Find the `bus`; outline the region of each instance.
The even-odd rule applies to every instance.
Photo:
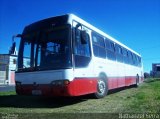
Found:
[[[109,90],[132,85],[137,86],[144,80],[143,75],[143,67],[142,62],[141,55],[115,39],[77,16],[73,14],[64,14],[66,15],[57,16],[41,20],[37,22],[31,24],[25,27],[22,34],[19,34],[15,36],[21,38],[19,47],[17,69],[15,76],[16,84],[16,93],[19,95],[29,95],[52,96],[77,96],[89,94],[93,94],[97,98],[102,98],[106,96]],[[13,42],[15,47],[15,41]],[[26,61],[25,59],[29,59]]]

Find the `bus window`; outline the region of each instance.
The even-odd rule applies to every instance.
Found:
[[[105,44],[107,52],[107,58],[111,60],[116,60],[115,53],[114,43],[109,40],[110,39],[105,39]]]
[[[105,43],[106,49],[111,49],[111,47],[109,39],[105,39]]]
[[[138,66],[139,65],[138,56],[136,54],[136,66]]]
[[[106,53],[104,41],[104,38],[99,35],[96,33],[92,32],[92,36],[93,46],[93,51],[95,56],[98,57],[102,58],[106,58]]]
[[[91,56],[89,42],[89,36],[88,34],[86,38],[88,39],[86,41],[88,42],[85,44],[84,45],[81,41],[80,33],[81,31],[77,29],[77,33],[75,41],[75,54],[77,55],[89,57]]]
[[[81,42],[81,36],[80,38],[81,34],[81,30],[77,29],[76,28],[75,37],[74,52],[75,56],[74,54],[75,63],[75,67],[77,68],[81,67],[85,67],[88,66],[89,63],[91,59],[90,42],[89,34],[87,34],[86,41],[86,42],[85,44]]]
[[[115,46],[116,58],[118,62],[123,62],[123,58],[122,51],[121,45],[120,47],[117,43]]]
[[[122,48],[122,51],[124,63],[126,63],[127,65],[128,61],[128,57],[127,50],[124,48]]]
[[[142,66],[141,61],[141,57],[138,57],[139,64],[138,62],[138,64],[140,68]]]
[[[133,56],[131,51],[128,51],[129,60],[129,64],[133,65]]]
[[[133,65],[137,66],[136,65],[136,56],[133,52]]]

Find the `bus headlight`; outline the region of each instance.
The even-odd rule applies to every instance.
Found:
[[[69,80],[64,80],[64,85],[67,85],[71,82]]]
[[[56,81],[52,81],[51,84],[52,85],[60,86],[67,85],[70,83],[69,80],[54,80]]]

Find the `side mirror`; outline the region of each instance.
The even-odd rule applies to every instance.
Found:
[[[75,31],[76,37],[82,38],[81,39],[81,43],[83,44],[87,44],[88,35],[86,31],[84,30],[82,30],[82,25],[79,23],[78,22],[75,28],[77,30]],[[80,30],[77,28],[81,27],[81,30]]]
[[[21,38],[23,36],[20,34],[16,34],[18,35],[14,35],[12,38],[12,46],[10,47],[9,54],[15,54],[16,46],[16,42],[13,40],[17,37]]]
[[[16,47],[16,43],[14,42],[13,41],[11,48],[10,46],[9,54],[14,54],[15,52]]]
[[[87,35],[86,31],[81,31],[81,43],[83,44],[87,44],[88,34]]]

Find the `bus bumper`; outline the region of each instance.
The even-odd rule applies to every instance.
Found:
[[[31,95],[48,96],[78,96],[87,94],[94,93],[97,91],[97,80],[96,78],[88,79],[77,78],[72,81],[67,85],[61,85],[45,84],[36,84],[38,85],[30,84],[21,84],[16,85],[16,91],[18,95]]]

